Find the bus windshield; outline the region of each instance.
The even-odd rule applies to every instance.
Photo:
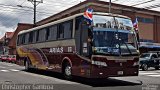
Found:
[[[130,19],[116,17],[106,16],[100,16],[97,15],[93,16],[94,27],[93,28],[93,41],[95,49],[95,53],[98,54],[106,54],[123,55],[127,55],[138,54],[137,51],[136,35],[135,34],[133,31],[133,27],[132,23]]]
[[[108,16],[94,15],[93,16],[93,21],[94,27],[101,28],[109,28],[115,30],[119,29],[120,30],[130,30],[128,31],[133,30],[133,25],[131,20],[127,18],[116,17]]]

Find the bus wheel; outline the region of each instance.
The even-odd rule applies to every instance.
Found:
[[[148,69],[148,65],[147,64],[143,64],[142,66],[142,70],[145,71],[149,70]]]
[[[63,69],[64,77],[67,79],[72,79],[72,78],[71,65],[68,63],[67,62],[64,66],[64,71]]]

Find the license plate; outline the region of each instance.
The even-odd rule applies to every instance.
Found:
[[[119,75],[123,75],[123,71],[118,71],[117,74]]]

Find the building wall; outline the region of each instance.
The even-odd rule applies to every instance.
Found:
[[[0,41],[0,54],[1,56],[4,52],[3,51],[3,42]]]
[[[9,54],[11,55],[16,54],[16,43],[17,35],[20,31],[25,30],[32,28],[33,28],[33,25],[31,24],[18,23],[17,28],[14,33],[13,37],[11,38],[8,46],[9,46]]]
[[[155,42],[160,43],[160,16],[154,16],[154,38]]]
[[[145,14],[136,13],[135,17],[140,17],[138,19],[139,33],[140,39],[149,40],[153,41],[152,40],[154,41],[154,16],[153,15],[149,15]],[[147,22],[147,20],[153,20],[153,22]]]

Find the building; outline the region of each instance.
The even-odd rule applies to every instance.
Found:
[[[4,36],[0,39],[0,54],[5,54],[5,55],[9,53],[8,49],[9,49],[8,45],[14,33],[15,32],[6,32]]]
[[[5,36],[0,39],[0,49],[2,50],[0,50],[2,53],[0,54],[4,54],[15,55],[16,53],[16,43],[17,35],[20,31],[25,30],[32,28],[33,28],[33,25],[32,24],[18,23],[17,28],[14,32],[6,32]]]
[[[111,12],[114,13],[124,15],[129,17],[134,21],[137,16],[139,22],[138,27],[139,25],[139,31],[140,41],[151,42],[160,43],[160,12],[148,10],[146,9],[137,8],[128,6],[121,5],[112,3],[112,7]],[[83,12],[89,7],[93,8],[95,12],[108,12],[109,8],[109,4],[110,3],[101,1],[95,0],[89,0],[85,1],[76,5],[61,12],[49,17],[38,22],[37,21],[37,25],[41,25],[58,20],[58,19],[66,17],[77,13],[81,13]]]
[[[25,30],[32,28],[33,28],[33,24],[19,23],[18,23],[17,27],[11,39],[10,40],[9,44],[8,42],[9,52],[10,55],[15,55],[16,53],[16,43],[17,35],[20,31]]]

